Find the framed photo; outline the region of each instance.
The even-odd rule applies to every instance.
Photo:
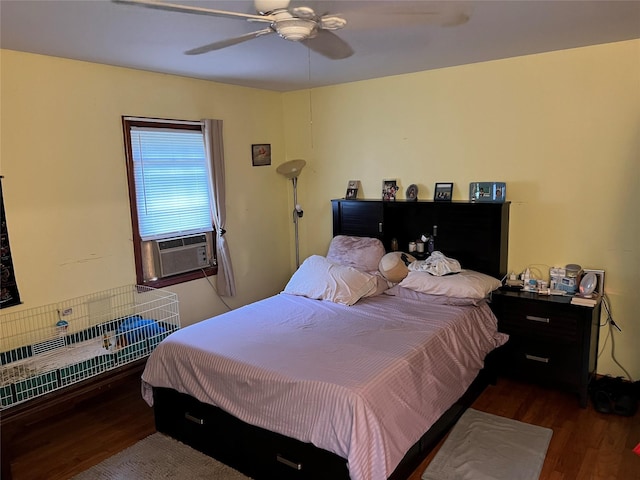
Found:
[[[410,184],[406,191],[406,200],[411,201],[417,201],[418,199],[418,189],[417,185],[413,184]]]
[[[434,197],[434,201],[452,201],[453,183],[436,183],[435,186]]]
[[[349,180],[347,190],[345,195],[345,199],[356,199],[358,194],[359,184],[359,180]]]
[[[398,189],[396,180],[383,180],[382,193],[382,201],[396,201],[396,194]]]
[[[471,182],[469,188],[469,199],[473,202],[504,202],[506,195],[506,182]]]
[[[264,166],[271,165],[271,144],[252,144],[252,166]]]

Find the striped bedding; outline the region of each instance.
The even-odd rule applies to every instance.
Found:
[[[347,458],[351,480],[383,480],[389,476],[408,450],[421,436],[466,390],[482,367],[485,354],[506,341],[506,336],[497,332],[496,321],[488,306],[449,306],[384,295],[364,299],[351,307],[282,293],[174,332],[152,352],[143,375],[143,395],[148,404],[153,405],[152,387],[167,387],[190,395],[203,402],[215,405],[246,422],[311,444]]]

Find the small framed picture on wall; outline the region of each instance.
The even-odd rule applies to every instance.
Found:
[[[453,185],[452,181],[447,183],[436,183],[434,193],[434,201],[451,201],[452,199]]]
[[[271,144],[252,144],[252,166],[266,166],[271,164]]]

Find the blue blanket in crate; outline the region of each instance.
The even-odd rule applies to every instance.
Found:
[[[146,339],[146,338],[161,334],[166,332],[166,329],[158,324],[155,320],[142,318],[140,315],[133,315],[122,320],[116,331],[119,346],[126,346]]]

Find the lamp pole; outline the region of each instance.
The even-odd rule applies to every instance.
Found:
[[[293,219],[295,230],[295,246],[296,262],[296,266],[298,269],[300,265],[299,258],[299,240],[298,223],[299,219],[302,215],[302,209],[299,210],[297,199],[297,176],[292,178],[294,203],[293,215]]]
[[[297,178],[301,170],[306,164],[305,160],[301,159],[294,159],[286,162],[277,167],[277,172],[286,177],[292,180],[293,188],[293,194],[294,208],[292,213],[295,230],[296,267],[298,269],[300,265],[299,254],[299,237],[298,224],[299,220],[303,215],[303,211],[297,200]]]

